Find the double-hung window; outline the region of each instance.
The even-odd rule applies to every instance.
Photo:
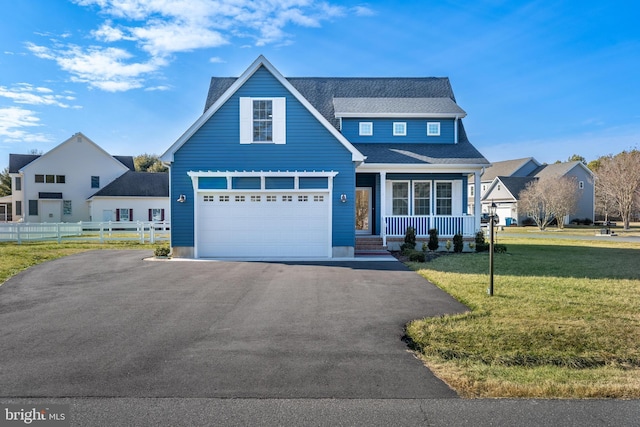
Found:
[[[430,215],[431,193],[431,182],[414,182],[414,191],[413,195],[414,205],[413,204],[414,215]]]
[[[436,188],[436,192],[435,196],[436,200],[436,215],[452,215],[452,182],[436,182],[435,186]]]
[[[253,142],[273,142],[273,100],[253,100],[252,110],[253,112]]]
[[[258,98],[242,97],[239,99],[240,107],[240,144],[247,144],[258,143],[267,144],[286,144],[286,98],[282,97],[266,98]]]
[[[394,182],[392,185],[392,215],[409,215],[409,182]]]

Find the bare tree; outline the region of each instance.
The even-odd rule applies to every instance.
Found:
[[[574,212],[576,208],[580,191],[576,182],[575,178],[565,177],[544,177],[538,180],[530,182],[525,189],[520,192],[519,196],[518,207],[534,220],[540,230],[545,230],[548,225],[556,218],[559,229],[564,227],[564,218]]]
[[[603,198],[608,201],[615,211],[622,219],[625,231],[629,229],[632,215],[635,209],[640,208],[638,198],[638,194],[640,190],[640,151],[636,149],[630,151],[624,151],[614,156],[609,156],[602,158],[597,173],[597,178],[596,183],[597,193]]]

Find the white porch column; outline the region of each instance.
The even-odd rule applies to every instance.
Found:
[[[381,235],[383,240],[383,246],[387,246],[386,237],[386,191],[386,172],[380,172],[380,209],[379,218],[381,219],[380,230]]]
[[[481,228],[481,215],[482,211],[480,198],[481,194],[481,176],[480,171],[474,171],[474,212],[475,222],[474,220],[475,227],[475,231],[480,230]]]

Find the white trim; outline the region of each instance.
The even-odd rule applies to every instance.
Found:
[[[405,122],[393,122],[392,129],[393,132],[393,136],[406,136],[407,134],[407,123]],[[402,131],[400,132],[396,132],[396,125],[402,125]]]
[[[372,136],[373,134],[373,122],[359,122],[359,136]],[[369,128],[368,130],[365,128]]]
[[[487,164],[418,164],[414,163],[408,164],[378,163],[363,163],[355,169],[357,173],[371,172],[378,173],[381,169],[388,173],[432,173],[436,170],[440,173],[471,173],[475,171],[481,171]]]
[[[441,134],[441,122],[427,122],[427,136],[440,136]],[[430,126],[434,126],[432,125],[437,125],[437,133],[430,132]]]
[[[334,127],[320,114],[298,90],[294,88],[264,56],[260,55],[240,77],[231,85],[228,90],[214,102],[204,114],[200,116],[178,140],[164,153],[159,158],[164,162],[173,162],[174,158],[174,153],[200,129],[231,97],[262,65],[320,122],[352,155],[352,161],[357,162],[364,162],[365,156],[361,153]]]

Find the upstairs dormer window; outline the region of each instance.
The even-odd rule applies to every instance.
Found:
[[[394,122],[393,125],[393,136],[406,136],[407,130],[407,126],[406,122]]]
[[[440,136],[440,122],[428,122],[427,125],[427,136]]]
[[[362,136],[372,136],[373,134],[373,123],[371,122],[360,122],[359,125],[359,135]]]
[[[286,98],[260,98],[240,97],[240,144],[247,144],[258,143],[267,144],[286,144]]]

